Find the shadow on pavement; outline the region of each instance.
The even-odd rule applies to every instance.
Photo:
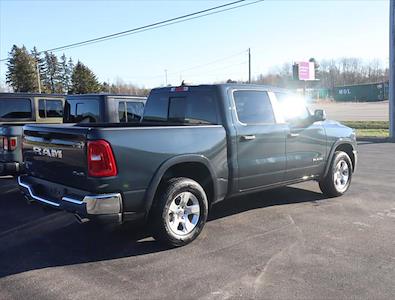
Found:
[[[66,223],[61,219],[57,221],[60,225],[50,221],[41,224],[39,218],[46,217],[39,216],[35,221],[39,227],[32,228],[30,233],[27,225],[24,230],[3,236],[0,230],[0,278],[29,271],[50,267],[71,265],[136,256],[169,250],[169,248],[153,240],[145,229],[145,225],[128,224],[121,226],[96,226],[95,222],[81,225],[71,220],[71,216]],[[226,200],[214,206],[209,219],[211,221],[246,211],[270,206],[315,201],[324,199],[322,194],[293,187],[286,187],[278,189]],[[8,214],[12,215],[19,214],[18,210],[24,209],[23,214],[27,214],[32,207],[21,202],[22,198],[15,202],[9,199],[11,204],[6,207],[3,200],[2,209],[6,209]],[[56,213],[61,216],[66,217],[64,213]],[[4,220],[0,219],[0,228]]]

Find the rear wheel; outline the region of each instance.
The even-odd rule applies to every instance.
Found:
[[[187,178],[175,178],[168,181],[164,186],[161,193],[156,200],[151,218],[153,226],[153,234],[155,239],[162,241],[173,246],[183,246],[193,241],[201,232],[206,222],[208,213],[208,203],[206,194],[202,187],[194,180]]]
[[[348,189],[351,183],[353,168],[351,160],[349,156],[345,152],[341,151],[337,151],[334,156],[329,170],[327,175],[319,181],[319,185],[322,192],[326,195],[330,197],[335,197],[343,195]]]

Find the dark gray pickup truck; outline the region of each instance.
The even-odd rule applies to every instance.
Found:
[[[20,187],[30,201],[34,201],[74,213],[80,221],[97,218],[118,222],[146,219],[153,230],[154,237],[175,246],[187,244],[197,237],[205,224],[209,210],[212,204],[230,197],[315,179],[324,193],[332,197],[341,195],[348,190],[357,160],[355,131],[334,121],[326,121],[323,110],[317,110],[312,115],[299,97],[286,91],[255,85],[220,84],[216,85],[184,86],[160,88],[152,90],[145,107],[142,123],[110,124],[90,124],[39,126],[25,126],[23,146],[28,175],[18,177]]]

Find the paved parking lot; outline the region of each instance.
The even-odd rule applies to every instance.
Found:
[[[312,109],[318,108],[325,109],[328,117],[330,119],[341,121],[389,121],[389,101],[373,102],[331,102],[323,101],[321,102],[317,102],[311,105]]]
[[[123,228],[96,228],[91,224],[77,225],[72,216],[60,212],[44,211],[36,205],[27,205],[19,195],[13,180],[1,179],[0,214],[0,299],[188,299],[238,299],[242,298],[277,299],[345,299],[354,298],[377,299],[392,299],[395,293],[394,279],[395,275],[395,144],[377,143],[364,143],[359,145],[359,168],[348,194],[340,198],[326,200],[319,191],[316,183],[307,183],[231,200],[215,207],[210,220],[200,238],[190,245],[177,249],[167,249],[154,241],[141,229],[130,226]]]

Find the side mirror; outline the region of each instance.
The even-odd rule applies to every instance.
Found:
[[[321,109],[316,109],[314,112],[314,120],[317,121],[322,121],[326,120],[326,115],[325,110]]]

